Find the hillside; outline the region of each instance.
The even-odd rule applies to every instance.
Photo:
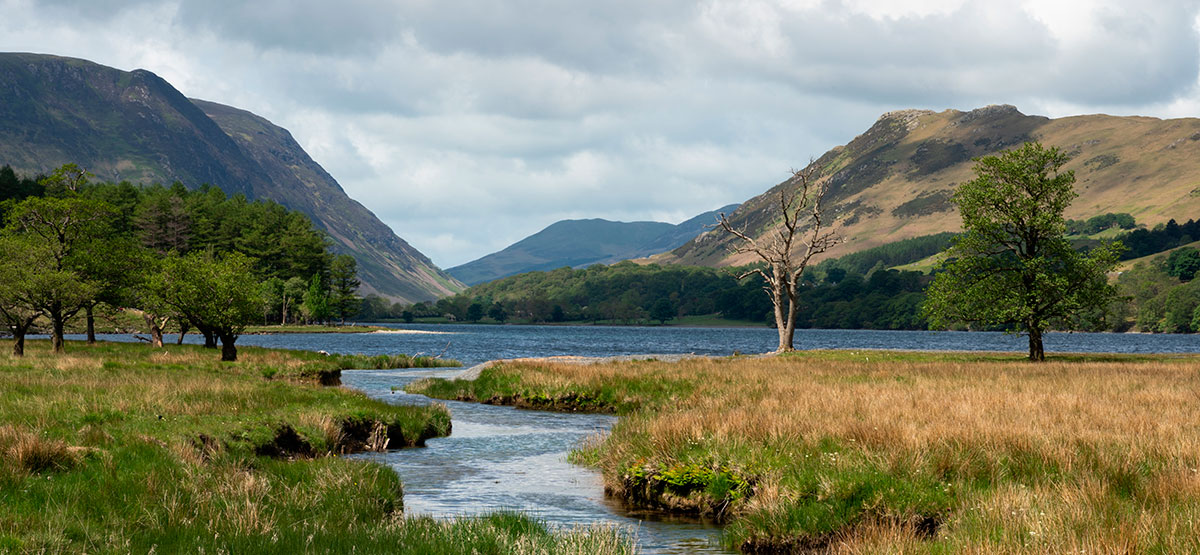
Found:
[[[254,114],[215,103],[189,99],[153,73],[141,69],[127,72],[78,59],[32,54],[0,52],[0,164],[9,164],[19,173],[34,175],[73,161],[103,180],[128,181],[140,184],[181,182],[190,188],[212,183],[231,195],[241,193],[252,199],[269,199],[306,214],[333,239],[335,251],[353,254],[358,262],[363,294],[374,293],[409,302],[432,299],[460,290],[462,285],[434,266],[428,258],[402,240],[365,207],[347,196],[335,179],[311,159],[287,131]]]
[[[617,222],[600,219],[570,220],[559,221],[534,234],[500,251],[447,270],[449,274],[470,286],[525,272],[550,270],[566,266],[577,267],[599,263],[608,264],[628,259],[640,258],[668,251],[685,243],[704,231],[714,223],[718,212],[730,212],[738,205],[730,205],[714,211],[701,214],[677,225],[658,222]]]
[[[830,150],[814,162],[831,181],[826,206],[836,219],[834,227],[845,240],[826,255],[833,257],[917,236],[959,229],[960,219],[949,199],[956,185],[973,177],[973,158],[1008,150],[1030,139],[1061,148],[1073,158],[1065,167],[1076,172],[1078,197],[1066,213],[1067,218],[1083,219],[1108,212],[1133,214],[1139,223],[1152,226],[1174,218],[1185,218],[1200,213],[1200,118],[1161,120],[1156,118],[1091,115],[1055,119],[1024,115],[1012,106],[983,107],[969,112],[909,110],[885,113],[870,129],[847,144]],[[752,262],[751,257],[729,255],[729,238],[718,231],[711,231],[654,260],[659,262],[724,266]],[[743,203],[730,217],[735,226],[763,234],[779,218],[775,201],[780,187],[792,186],[786,181]]]

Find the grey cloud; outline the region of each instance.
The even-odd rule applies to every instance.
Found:
[[[180,0],[179,22],[188,27],[208,29],[225,37],[250,43],[262,48],[326,55],[367,55],[400,37],[400,17],[391,1],[384,0],[339,0],[335,2],[324,0]]]
[[[1012,3],[969,1],[950,13],[884,18],[867,16],[831,0],[810,9],[789,9],[764,0],[561,2],[549,0],[381,0],[236,2],[231,0],[0,0],[24,19],[8,23],[26,31],[0,37],[0,47],[81,56],[128,68],[140,65],[169,76],[153,63],[184,62],[170,79],[187,94],[250,109],[284,126],[356,197],[439,264],[454,265],[496,250],[563,217],[594,217],[631,220],[667,213],[690,215],[751,197],[784,178],[786,171],[867,129],[883,111],[902,108],[969,109],[988,103],[1012,102],[1028,114],[1048,106],[1083,111],[1152,112],[1177,97],[1195,98],[1200,56],[1194,2],[1112,2],[1087,23],[1083,40],[1066,40]],[[159,26],[172,40],[138,43],[147,26]],[[165,49],[163,55],[138,55],[139,43]],[[94,50],[62,51],[61,43]]]

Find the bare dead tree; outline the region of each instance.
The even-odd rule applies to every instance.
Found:
[[[765,281],[764,290],[771,296],[779,339],[778,352],[794,351],[793,341],[797,308],[797,293],[800,277],[812,258],[826,251],[839,241],[835,233],[827,228],[822,203],[828,188],[828,180],[821,180],[816,166],[811,163],[803,170],[792,170],[793,178],[780,187],[778,199],[782,220],[775,228],[759,237],[753,237],[744,229],[736,229],[723,212],[718,221],[721,228],[738,239],[741,243],[730,249],[737,254],[753,253],[766,264],[766,268],[755,268],[738,275],[739,280],[754,274],[760,275]]]

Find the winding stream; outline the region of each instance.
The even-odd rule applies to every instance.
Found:
[[[428,440],[427,447],[358,455],[393,467],[404,481],[405,513],[440,517],[481,514],[501,509],[520,510],[555,526],[597,523],[611,523],[632,529],[643,553],[729,553],[719,547],[719,527],[683,520],[642,520],[623,513],[620,507],[605,498],[599,473],[567,462],[565,453],[585,437],[608,429],[617,419],[607,415],[569,414],[519,410],[515,408],[447,401],[452,414],[453,430],[451,437]],[[398,404],[423,404],[431,401],[426,397],[391,390],[423,376],[448,377],[458,372],[452,371],[344,371],[342,385],[366,392],[369,396]]]

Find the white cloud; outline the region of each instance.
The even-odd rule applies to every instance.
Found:
[[[970,109],[987,103],[1012,103],[1027,112],[1056,116],[1093,112],[1169,116],[1195,115],[1199,108],[1200,48],[1196,6],[1190,1],[1047,0],[1020,4],[969,0],[751,0],[564,2],[549,0],[346,0],[341,2],[265,0],[0,0],[0,49],[77,56],[124,69],[147,68],[189,95],[245,108],[284,126],[356,198],[437,263],[449,267],[495,251],[561,218],[668,219],[674,221],[758,194],[787,175],[787,170],[862,132],[884,111],[903,108]]]

